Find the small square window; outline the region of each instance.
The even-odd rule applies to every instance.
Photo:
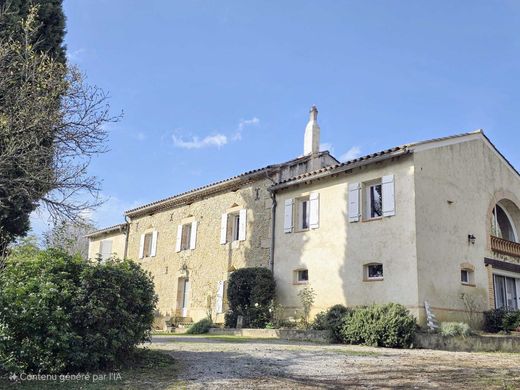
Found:
[[[365,276],[367,280],[382,280],[383,278],[383,265],[378,263],[373,263],[375,264],[369,264],[365,265]]]
[[[461,269],[460,276],[461,283],[467,285],[473,285],[474,283],[473,271],[469,269]]]
[[[296,277],[296,283],[307,283],[309,279],[308,270],[306,269],[301,269],[303,270],[299,270],[295,271]]]

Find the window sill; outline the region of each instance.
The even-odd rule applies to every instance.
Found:
[[[461,285],[469,287],[476,287],[476,284],[472,283],[469,283],[461,282]]]
[[[366,223],[370,222],[379,221],[383,219],[383,217],[375,217],[377,218],[362,219],[361,223],[362,222],[363,223],[368,222]]]
[[[383,281],[384,279],[383,277],[380,277],[376,278],[366,278],[362,281],[367,282],[374,282]]]
[[[293,234],[294,233],[302,233],[310,231],[310,229],[308,228],[304,229],[300,229],[294,230]]]
[[[305,285],[309,283],[308,281],[297,281],[292,283],[294,284],[292,285]]]

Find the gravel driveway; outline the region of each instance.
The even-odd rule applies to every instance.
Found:
[[[326,389],[352,387],[357,388],[388,388],[491,389],[520,389],[520,354],[514,354],[450,352],[427,350],[400,350],[338,345],[326,345],[276,340],[248,340],[239,338],[179,336],[154,336],[151,348],[166,351],[172,355],[178,365],[178,386],[190,388],[218,389],[235,388],[300,389],[321,388]]]

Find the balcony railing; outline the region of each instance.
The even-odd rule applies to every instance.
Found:
[[[491,249],[495,252],[512,256],[520,257],[520,243],[513,242],[491,235]]]

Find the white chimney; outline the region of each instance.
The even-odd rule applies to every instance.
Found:
[[[310,110],[310,115],[309,120],[306,126],[304,140],[304,155],[308,155],[315,154],[319,153],[320,137],[320,128],[317,122],[317,116],[318,112],[317,107],[313,105]]]

